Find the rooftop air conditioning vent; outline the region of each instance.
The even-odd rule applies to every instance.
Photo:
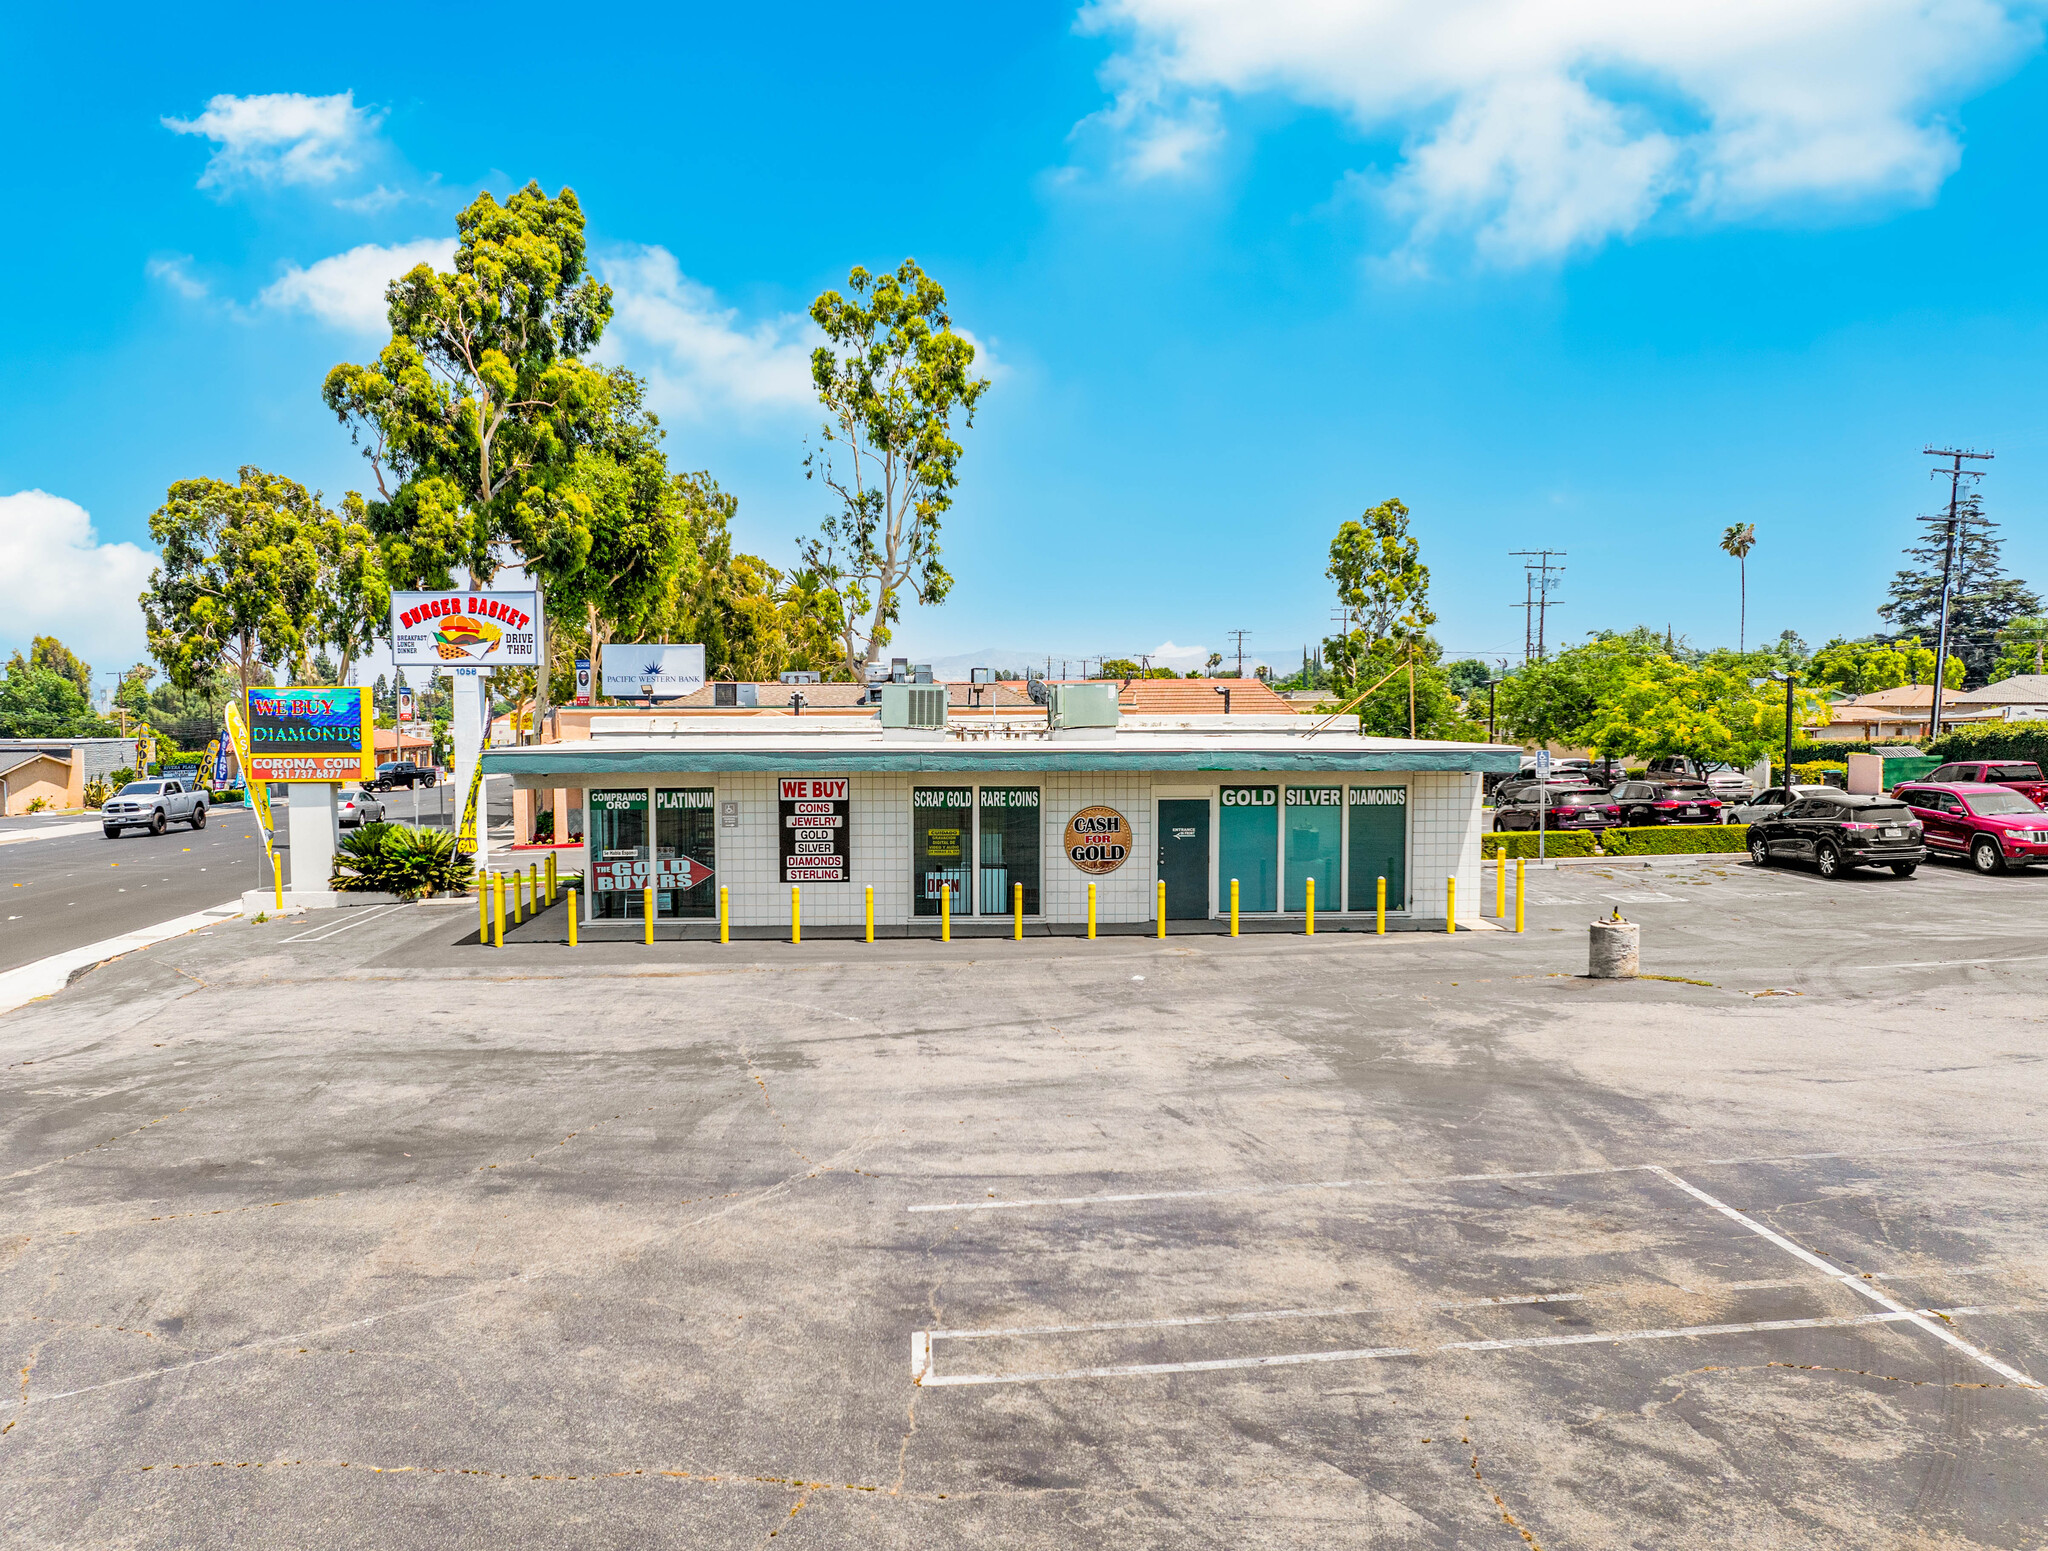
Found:
[[[948,724],[948,690],[943,686],[927,686],[911,684],[883,684],[881,688],[881,724],[886,729],[915,729],[925,731],[944,732]]]

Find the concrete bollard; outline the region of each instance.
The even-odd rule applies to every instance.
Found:
[[[1639,971],[1639,924],[1619,919],[1618,913],[1614,918],[1595,921],[1590,928],[1588,977],[1615,979],[1637,978]]]

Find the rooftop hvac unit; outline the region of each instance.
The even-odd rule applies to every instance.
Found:
[[[943,733],[948,723],[948,692],[945,687],[889,683],[880,686],[880,718],[883,729],[911,729]]]
[[[1049,724],[1052,731],[1081,728],[1115,728],[1119,721],[1118,686],[1110,682],[1052,686],[1050,690]]]

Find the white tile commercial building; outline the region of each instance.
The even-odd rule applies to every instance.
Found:
[[[1312,886],[1318,919],[1372,915],[1384,880],[1388,915],[1409,922],[1444,921],[1448,879],[1456,877],[1459,920],[1477,917],[1480,903],[1481,775],[1518,768],[1513,747],[1358,737],[1302,716],[1123,718],[1117,726],[1075,733],[996,725],[939,732],[884,730],[875,718],[650,716],[613,719],[587,741],[489,750],[484,768],[526,790],[555,790],[583,808],[585,920],[639,921],[651,886],[658,920],[714,922],[723,888],[733,926],[788,926],[793,886],[800,889],[804,927],[860,927],[871,888],[877,926],[936,927],[942,900],[957,925],[987,917],[1066,926],[1085,922],[1091,882],[1100,923],[1153,922],[1163,889],[1168,920],[1208,920],[1229,914],[1233,880],[1247,918],[1302,915]]]

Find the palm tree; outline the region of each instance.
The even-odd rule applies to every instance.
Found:
[[[1746,650],[1746,558],[1756,540],[1755,524],[1733,524],[1725,530],[1719,545],[1725,552],[1738,559],[1741,567],[1741,606],[1738,651]]]

